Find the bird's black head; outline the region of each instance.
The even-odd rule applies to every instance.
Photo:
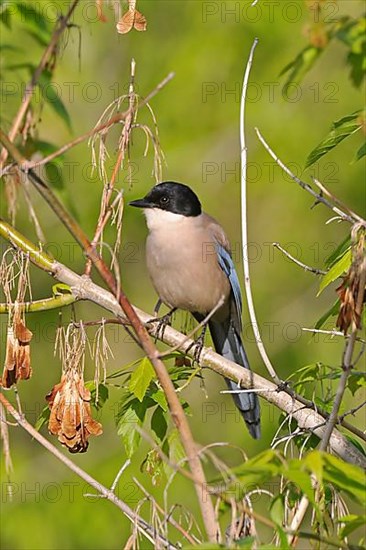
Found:
[[[183,184],[169,181],[161,183],[153,187],[150,191],[144,198],[132,201],[128,204],[132,206],[143,208],[156,208],[188,217],[199,216],[202,212],[200,202],[196,194],[187,186]]]

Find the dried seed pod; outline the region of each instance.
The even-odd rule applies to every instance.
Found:
[[[32,372],[30,354],[30,342],[33,335],[31,331],[26,326],[21,317],[20,308],[16,305],[14,311],[12,325],[8,327],[7,335],[6,352],[2,381],[2,387],[9,388],[20,379],[30,379]]]
[[[61,382],[55,385],[51,391],[46,397],[51,411],[48,427],[51,434],[58,436],[58,439],[62,445],[66,446],[71,453],[86,452],[89,443],[88,440],[91,435],[99,436],[102,432],[102,425],[92,418],[90,402],[91,396],[90,392],[85,386],[81,374],[75,369],[72,368],[62,375]]]

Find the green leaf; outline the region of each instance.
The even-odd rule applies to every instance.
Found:
[[[10,51],[19,52],[23,51],[23,49],[15,46],[11,44],[6,44],[2,43],[4,44],[0,44],[0,52],[6,51]],[[1,14],[0,17],[1,19]]]
[[[346,462],[334,456],[327,453],[322,453],[323,461],[323,471],[324,481],[328,481],[340,489],[344,491],[354,500],[365,507],[366,505],[366,493],[365,489],[366,483],[366,473],[361,468]]]
[[[177,429],[173,429],[169,434],[167,438],[167,443],[164,443],[163,450],[167,447],[169,450],[169,458],[172,464],[180,464],[182,460],[186,456],[181,442],[179,433]],[[163,468],[168,479],[173,472],[171,466],[164,461]]]
[[[287,65],[284,68],[280,73],[280,77],[288,72],[289,74],[283,89],[283,93],[287,94],[289,90],[289,86],[293,83],[298,83],[302,80],[305,75],[312,67],[315,62],[319,57],[323,50],[310,45],[304,48],[296,57],[296,58]]]
[[[26,29],[27,34],[31,36],[39,45],[40,46],[44,48],[48,46],[49,40],[48,35],[44,36],[43,34],[36,31],[30,29]]]
[[[347,386],[348,388],[351,392],[353,396],[355,395],[356,391],[366,387],[366,373],[353,370],[349,376],[347,382]]]
[[[281,550],[290,550],[291,548],[288,541],[287,536],[284,530],[278,525],[277,526],[276,530],[280,540],[280,545]]]
[[[315,329],[320,329],[331,316],[334,316],[338,314],[340,305],[340,301],[338,298],[335,303],[331,306],[331,308],[324,313],[321,318],[319,318],[317,322],[315,324]]]
[[[132,374],[129,384],[129,390],[140,400],[138,401],[143,401],[145,395],[148,387],[155,376],[155,372],[153,368],[149,359],[145,357],[141,361],[139,365],[136,369]]]
[[[119,378],[122,376],[126,376],[128,374],[129,370],[140,364],[141,360],[142,359],[137,359],[127,364],[122,368],[115,371],[109,374],[107,377],[108,380],[112,379]]]
[[[45,171],[47,178],[48,182],[51,187],[58,189],[64,189],[64,183],[62,171],[60,164],[56,162],[50,161],[45,166]]]
[[[248,486],[256,485],[264,482],[281,473],[283,468],[283,463],[278,453],[272,450],[266,450],[253,458],[248,460],[241,465],[233,469],[233,472],[237,478],[241,481],[239,489],[244,493]],[[238,489],[237,481],[234,482],[234,489]],[[229,485],[226,489],[232,490]]]
[[[123,405],[123,412],[118,417],[118,429],[117,433],[122,436],[122,440],[124,445],[127,456],[131,458],[139,446],[141,438],[140,434],[136,428],[136,426],[141,426],[145,417],[148,405],[148,400],[146,400],[141,404],[136,398]]]
[[[167,431],[167,427],[168,427],[164,412],[160,407],[157,407],[154,412],[151,418],[151,427],[160,441],[164,439]]]
[[[366,142],[364,142],[361,146],[356,153],[355,157],[351,164],[353,164],[358,161],[366,155]]]
[[[288,469],[284,472],[284,476],[295,484],[301,492],[305,494],[310,502],[315,505],[314,489],[313,489],[309,473],[304,471],[304,463],[300,462],[294,459],[295,460],[290,461]]]
[[[258,547],[259,546],[255,545],[256,541],[255,537],[251,536],[246,536],[236,541],[235,542],[236,546],[241,549],[242,548],[248,548],[251,550],[255,547],[258,548]]]
[[[149,395],[161,408],[164,412],[168,412],[168,406],[167,401],[165,395],[163,391],[159,389],[155,389],[157,390],[152,391]]]
[[[333,266],[322,278],[320,282],[319,289],[317,296],[319,296],[326,287],[331,283],[340,277],[347,272],[351,264],[352,256],[351,249],[348,249],[341,257]]]
[[[41,75],[38,82],[42,95],[44,99],[54,110],[65,123],[70,131],[71,129],[71,120],[69,114],[64,105],[56,89],[52,84],[52,73],[46,69]]]
[[[362,128],[362,118],[360,115],[362,111],[361,109],[351,114],[344,117],[334,122],[329,133],[325,138],[309,155],[306,161],[305,169],[307,169],[341,142]]]
[[[323,458],[321,454],[317,451],[313,451],[307,455],[304,459],[304,463],[316,477],[319,483],[322,484],[323,482]]]
[[[0,21],[9,29],[11,29],[11,11],[9,8],[5,8],[0,11]]]
[[[348,536],[358,528],[363,528],[366,524],[366,515],[360,515],[350,514],[345,516],[340,517],[337,519],[338,523],[346,524],[342,528],[340,532],[340,538],[343,539]]]
[[[100,410],[105,404],[109,397],[109,391],[107,387],[103,384],[99,382],[98,389],[98,394],[97,396],[96,385],[94,381],[89,381],[84,384],[91,393],[91,399],[92,405],[97,409],[95,410]]]
[[[270,516],[273,522],[277,524],[278,525],[282,525],[282,524],[284,520],[284,496],[283,494],[279,494],[275,497],[274,497],[270,505]]]
[[[325,260],[325,265],[328,269],[332,267],[345,252],[350,248],[351,242],[351,237],[349,233],[344,240],[336,247]]]
[[[59,147],[49,142],[41,140],[34,140],[32,143],[33,148],[33,152],[37,152],[38,151],[45,157],[53,153],[59,149]],[[59,155],[59,156],[54,158],[52,162],[56,163],[61,166],[63,165],[63,161],[64,157],[63,155]],[[27,140],[27,145],[29,145],[29,140]]]
[[[50,409],[48,405],[46,405],[43,409],[37,420],[35,424],[35,428],[38,432],[41,429],[44,424],[48,423],[50,416]]]
[[[51,36],[52,26],[49,21],[40,10],[34,9],[29,3],[15,2],[14,16],[25,26],[26,31],[30,34],[42,45],[47,45]]]
[[[366,61],[366,18],[362,16],[358,18],[345,18],[335,34],[336,37],[346,45],[349,49],[347,57],[347,63],[350,67],[350,78],[354,86],[358,88],[362,83],[365,75]]]

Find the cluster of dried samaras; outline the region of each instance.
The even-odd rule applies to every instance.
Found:
[[[85,387],[83,377],[79,367],[71,364],[63,372],[60,383],[56,384],[46,398],[51,411],[48,427],[50,433],[57,436],[61,444],[67,447],[71,453],[85,452],[89,444],[88,440],[91,435],[99,436],[102,432],[102,425],[91,417],[91,395],[89,390]],[[15,309],[11,326],[8,326],[5,363],[2,380],[2,387],[9,388],[21,379],[25,380],[30,378],[32,373],[30,357],[30,342],[33,334],[26,326],[21,316],[19,309]]]
[[[60,383],[55,385],[51,391],[46,397],[51,411],[48,427],[51,434],[58,436],[58,440],[72,453],[85,452],[88,447],[88,440],[91,435],[99,436],[102,432],[102,428],[101,424],[92,418],[90,401],[91,397],[90,391],[85,387],[83,379],[80,373],[76,370],[72,369],[68,369],[62,376]]]
[[[342,283],[336,290],[341,304],[339,313],[336,324],[345,335],[350,327],[353,323],[357,329],[361,329],[361,317],[363,306],[366,300],[365,273],[365,237],[363,232],[358,241],[353,245],[352,254],[352,263],[347,274],[343,279]]]

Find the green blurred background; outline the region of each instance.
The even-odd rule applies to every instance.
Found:
[[[240,245],[239,102],[242,77],[253,38],[258,37],[247,102],[248,190],[249,210],[248,215],[252,286],[257,315],[265,346],[281,379],[306,365],[319,362],[335,366],[340,364],[343,342],[302,333],[301,327],[310,327],[335,300],[334,285],[317,298],[318,279],[296,267],[270,246],[277,241],[303,262],[319,267],[350,229],[343,224],[325,223],[333,214],[320,205],[311,210],[312,198],[282,174],[255,137],[254,126],[258,127],[280,158],[301,176],[307,155],[325,136],[332,122],[361,107],[361,93],[351,85],[345,63],[345,49],[340,43],[332,43],[304,80],[283,97],[281,71],[306,44],[305,29],[311,21],[311,14],[302,1],[262,2],[250,10],[250,2],[222,2],[139,0],[136,7],[147,17],[147,32],[117,35],[113,12],[109,4],[104,7],[107,23],[97,22],[95,2],[82,0],[72,20],[78,27],[70,28],[54,78],[72,121],[71,132],[47,104],[41,111],[38,138],[60,146],[95,126],[104,109],[118,94],[127,93],[131,58],[136,60],[136,90],[144,97],[172,70],[176,77],[151,101],[158,123],[161,144],[166,160],[162,178],[188,183],[201,198],[204,208],[223,223],[231,240],[241,282],[242,276]],[[109,502],[84,496],[92,491],[21,430],[10,426],[10,441],[14,470],[8,478],[2,462],[1,547],[5,549],[113,549],[122,548],[130,533],[130,524]],[[252,456],[268,447],[277,428],[279,412],[262,400],[263,434],[261,441],[252,441],[228,397],[219,393],[225,386],[218,375],[204,371],[204,390],[199,379],[190,384],[184,395],[192,407],[190,421],[195,438],[201,445],[226,440]],[[59,316],[56,312],[28,315],[29,326],[34,333],[32,345],[33,379],[18,386],[23,410],[30,422],[35,422],[45,404],[44,397],[60,378],[60,361],[52,354]],[[92,237],[97,217],[102,186],[97,175],[90,175],[91,151],[85,142],[67,152],[62,168],[65,187],[59,194],[73,208],[83,229]],[[145,222],[139,212],[125,207],[120,268],[123,287],[131,302],[152,313],[156,298],[148,278],[144,261]],[[350,164],[361,139],[355,135],[322,159],[315,167],[302,175],[307,180],[314,173],[351,208],[363,214],[365,210],[365,190],[361,163]],[[110,387],[110,399],[98,417],[104,428],[103,436],[92,440],[87,454],[74,456],[74,461],[109,487],[126,457],[121,440],[116,434],[114,416],[121,389]],[[68,234],[36,193],[31,191],[32,200],[49,243],[48,249],[60,261],[82,274],[84,261]],[[118,178],[126,201],[142,196],[154,183],[152,152],[144,159],[144,136],[136,129],[131,150],[134,183],[129,187],[126,170]],[[118,484],[117,494],[134,508],[142,495],[131,478],[136,474],[147,489],[161,500],[165,486],[153,487],[149,476],[138,471],[149,447],[145,442]],[[114,371],[142,355],[122,330],[106,327],[115,357],[107,363],[108,371]],[[24,59],[37,64],[43,50],[18,24],[11,31],[1,30],[4,43],[13,41],[24,49]],[[169,493],[169,503],[178,502],[197,512],[196,498],[191,485],[177,476]],[[53,280],[32,268],[33,298],[50,297]],[[331,3],[337,15],[360,15],[364,3],[360,0],[345,0]],[[245,326],[246,346],[254,371],[266,376],[249,327]],[[21,199],[16,226],[31,239],[37,239],[24,204]],[[77,304],[76,315],[82,319],[97,319],[106,314],[93,305]],[[241,462],[240,451],[224,448],[216,452],[231,466]],[[19,95],[2,102],[3,115],[11,121],[19,102]],[[51,18],[57,5],[65,9],[66,2],[31,2]],[[114,155],[117,143],[115,130],[109,140],[109,152]],[[260,511],[268,509],[268,498],[263,495],[257,502]],[[4,351],[6,319],[1,317],[1,344]],[[139,113],[140,121],[152,123],[146,108]],[[93,363],[87,360],[86,379],[93,378]],[[180,328],[186,317],[176,317],[175,325]],[[10,486],[14,493],[11,503],[7,493]],[[63,321],[67,321],[71,312],[63,311]],[[17,54],[9,52],[7,63]],[[244,325],[249,317],[244,307]],[[354,421],[362,425],[361,415]],[[215,474],[208,466],[208,476]]]

